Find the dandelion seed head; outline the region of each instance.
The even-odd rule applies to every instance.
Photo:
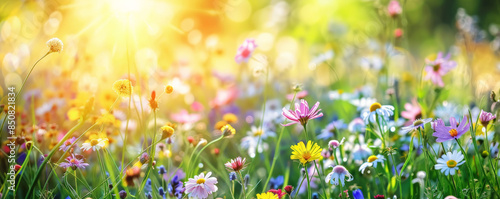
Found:
[[[56,38],[53,38],[49,40],[48,39],[47,43],[46,43],[49,48],[49,52],[51,53],[56,52],[61,52],[63,49],[63,43],[60,39]]]

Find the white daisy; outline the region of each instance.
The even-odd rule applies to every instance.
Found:
[[[418,119],[413,122],[412,125],[406,126],[401,128],[400,133],[400,135],[404,135],[414,130],[421,128],[423,129],[425,124],[432,121],[432,118],[428,118],[426,119]]]
[[[379,163],[379,161],[382,165],[383,167],[383,163],[385,159],[384,156],[380,155],[374,156],[376,155],[370,155],[372,156],[368,157],[367,162],[364,163],[360,166],[359,171],[361,171],[361,173],[364,173],[365,169],[372,166],[375,168],[377,167],[377,163]]]
[[[393,109],[394,111],[394,107],[389,105],[381,105],[380,103],[376,102],[374,102],[369,108],[365,108],[361,114],[361,117],[365,123],[365,124],[369,124],[370,122],[376,124],[377,120],[377,115],[379,121],[384,120],[388,121],[390,116],[394,115]]]
[[[92,149],[94,151],[96,151],[100,149],[105,146],[105,142],[109,140],[106,138],[103,139],[101,138],[98,139],[93,139],[89,142],[87,142],[83,143],[81,148],[84,152],[85,151]]]
[[[442,157],[437,160],[437,164],[436,164],[434,169],[439,170],[447,176],[450,174],[451,175],[455,175],[456,171],[460,168],[457,167],[465,163],[464,159],[464,155],[462,153],[458,151],[454,151],[452,154],[452,152],[448,152],[442,156]]]
[[[254,126],[252,126],[250,131],[247,132],[247,136],[246,136],[241,140],[241,144],[242,148],[247,149],[249,154],[252,158],[257,154],[255,154],[256,148],[258,153],[262,153],[264,150],[268,148],[268,144],[263,141],[269,137],[273,137],[277,134],[269,130],[264,126],[261,128]]]

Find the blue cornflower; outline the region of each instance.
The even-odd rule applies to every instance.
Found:
[[[270,189],[278,189],[283,185],[284,181],[284,177],[281,175],[275,178],[271,178],[269,182],[270,186]]]
[[[364,199],[363,192],[362,194],[361,190],[357,189],[352,192],[354,199]]]

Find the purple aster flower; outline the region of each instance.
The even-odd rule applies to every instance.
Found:
[[[467,120],[466,116],[464,116],[461,122],[457,123],[456,119],[453,117],[450,118],[450,126],[445,126],[444,122],[440,119],[438,119],[433,123],[434,131],[433,136],[437,137],[437,142],[442,142],[450,140],[459,138],[465,133],[469,130],[470,124]]]
[[[84,163],[85,162],[81,159],[78,159],[73,153],[72,155],[66,158],[66,160],[67,162],[60,163],[59,167],[66,168],[70,167],[74,170],[76,170],[78,168],[82,169],[89,165],[90,164]]]
[[[302,99],[300,101],[300,106],[298,102],[295,105],[295,111],[283,109],[282,115],[286,117],[288,119],[292,121],[291,123],[283,124],[281,125],[286,126],[288,126],[299,123],[303,126],[307,124],[308,120],[314,119],[317,118],[321,117],[324,115],[320,112],[321,110],[322,109],[318,109],[320,102],[316,102],[316,103],[310,110],[307,101],[306,101]]]
[[[183,183],[179,180],[179,176],[177,175],[175,175],[172,180],[168,185],[168,188],[167,188],[170,195],[178,198],[182,198],[184,193],[185,189],[183,186]]]

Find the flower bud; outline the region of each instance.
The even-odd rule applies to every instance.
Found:
[[[288,186],[284,186],[286,187],[284,188],[287,194],[291,195],[291,194],[293,190],[293,186],[289,185],[286,185]]]

